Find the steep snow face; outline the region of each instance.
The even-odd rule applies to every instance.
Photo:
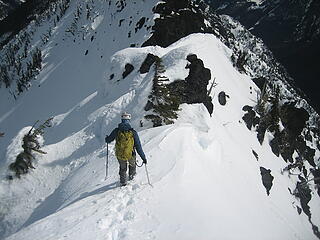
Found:
[[[310,220],[301,210],[300,200],[290,193],[295,187],[299,177],[280,173],[287,165],[281,158],[274,155],[268,143],[273,137],[267,132],[263,145],[257,141],[256,132],[248,130],[244,121],[242,107],[255,105],[256,95],[259,90],[248,75],[239,73],[234,67],[231,58],[233,52],[212,34],[192,34],[165,48],[154,46],[139,48],[140,44],[150,37],[148,26],[152,25],[154,17],[151,10],[158,1],[98,1],[91,5],[93,14],[89,21],[84,16],[78,20],[75,37],[69,31],[74,19],[74,15],[83,1],[72,3],[64,19],[55,29],[52,39],[44,47],[45,65],[28,93],[22,95],[15,103],[10,101],[2,88],[0,100],[7,103],[0,106],[0,120],[5,136],[0,139],[1,148],[0,219],[0,236],[4,239],[131,239],[305,239],[316,239],[309,221],[319,227],[319,196],[315,194],[309,204],[312,214]],[[210,94],[213,99],[214,111],[211,117],[203,104],[180,105],[179,117],[175,124],[154,128],[140,123],[145,113],[144,108],[152,88],[154,73],[154,67],[142,75],[138,70],[149,52],[162,58],[165,69],[164,75],[172,82],[186,78],[189,71],[186,67],[188,54],[195,54],[212,73],[208,89],[215,80],[216,84]],[[118,188],[118,163],[114,154],[114,142],[107,149],[103,138],[117,126],[122,110],[132,112],[132,125],[139,133],[148,161],[147,167],[153,187],[148,185],[145,168],[138,168],[137,178],[124,188]],[[34,171],[10,182],[4,179],[7,173],[7,167],[21,150],[21,139],[35,121],[53,117],[51,128],[47,129],[42,143],[47,155],[37,155]],[[273,179],[266,189],[260,169],[271,172]],[[227,96],[225,105],[221,105],[217,96],[223,91]],[[123,75],[127,64],[131,64],[134,68],[124,79]],[[105,181],[105,162],[108,158],[108,177]],[[145,16],[145,25],[137,24]],[[132,44],[137,44],[135,48],[127,48]],[[315,156],[320,157],[318,150]]]
[[[14,1],[2,0],[4,1],[0,1],[0,21],[7,17],[9,13],[9,12],[13,10],[21,4],[21,2],[25,2],[23,1]]]
[[[262,38],[265,43],[271,50],[278,60],[287,70],[298,86],[306,93],[310,100],[309,101],[319,113],[320,109],[316,87],[320,73],[318,66],[318,57],[320,50],[320,14],[320,5],[318,0],[308,0],[304,1],[296,0],[289,1],[281,0],[257,1],[261,4],[256,5],[255,1],[243,0],[239,1],[227,0],[220,1],[214,0],[204,0],[207,2],[221,14],[229,15],[237,20],[259,38]]]
[[[30,26],[35,31],[30,46],[42,48],[43,64],[43,69],[33,82],[29,91],[21,94],[15,101],[6,88],[0,88],[0,131],[5,133],[0,142],[1,168],[0,172],[2,183],[0,188],[1,207],[0,216],[1,220],[0,235],[5,236],[19,229],[31,215],[34,209],[27,206],[36,207],[53,192],[58,191],[61,182],[77,164],[72,159],[76,155],[84,161],[76,152],[87,143],[86,151],[92,148],[91,144],[98,142],[105,137],[100,135],[99,125],[91,126],[97,117],[93,113],[100,110],[102,115],[97,121],[105,121],[103,114],[108,113],[109,105],[117,99],[108,100],[98,97],[98,90],[102,87],[101,83],[110,78],[104,73],[109,70],[110,58],[116,51],[128,47],[132,44],[138,45],[147,39],[150,35],[147,27],[153,24],[153,14],[151,10],[157,1],[149,1],[145,3],[141,1],[115,2],[117,1],[73,1],[61,21],[54,27],[53,21],[43,22],[38,27]],[[45,145],[51,145],[57,152],[46,155],[46,160],[42,161],[44,167],[39,176],[23,179],[21,187],[19,182],[12,184],[3,180],[7,174],[8,165],[15,160],[16,155],[22,147],[13,143],[20,142],[25,127],[31,126],[37,120],[43,120],[53,117],[53,128],[48,131],[45,141]],[[47,32],[51,28],[51,40],[45,43],[40,40]],[[137,24],[143,16],[146,20],[145,25],[138,29]],[[118,109],[111,109],[116,117],[122,109],[121,104]],[[20,197],[31,194],[33,196],[22,200]],[[58,160],[59,164],[51,164],[51,160]],[[88,134],[87,127],[91,129]],[[45,183],[49,181],[49,186]]]
[[[29,175],[8,185],[3,181],[0,187],[20,200],[24,196],[17,194],[23,186],[31,192],[27,202],[16,203],[15,214],[12,213],[4,219],[12,224],[20,224],[22,228],[5,239],[90,239],[205,239],[209,238],[228,239],[256,238],[263,239],[315,239],[306,215],[299,215],[295,207],[300,205],[286,188],[294,188],[294,182],[280,173],[285,163],[274,156],[268,144],[259,145],[254,132],[248,132],[240,110],[244,104],[255,104],[249,89],[257,90],[251,79],[235,70],[230,60],[231,51],[211,34],[193,34],[166,48],[154,47],[125,49],[112,56],[108,71],[115,74],[114,80],[104,79],[105,88],[79,103],[77,107],[64,116],[59,115],[54,118],[54,125],[46,138],[49,142],[43,149],[49,153],[39,159],[36,169]],[[196,54],[212,72],[217,84],[212,93],[213,97],[223,89],[229,96],[226,106],[219,105],[217,98],[213,98],[215,107],[212,118],[202,104],[182,105],[179,117],[175,124],[156,128],[139,128],[138,124],[143,113],[143,101],[151,89],[153,70],[145,74],[134,71],[124,79],[120,78],[125,62],[132,62],[135,68],[141,64],[148,52],[162,57],[167,66],[177,69],[177,75],[167,71],[172,79],[186,76],[186,70],[181,62],[189,54]],[[109,178],[105,180],[105,162],[107,152],[103,140],[104,134],[109,133],[119,120],[119,113],[124,110],[130,111],[134,114],[132,124],[138,131],[148,160],[148,169],[153,187],[147,184],[145,169],[139,167],[136,179],[126,187],[118,188],[118,164],[114,154],[114,144],[109,145]],[[261,180],[260,170],[261,166],[271,170],[275,180],[268,196]],[[313,212],[319,211],[318,198],[314,197],[311,206]],[[70,131],[70,121],[77,126]],[[258,155],[258,161],[252,153],[253,148]],[[21,209],[28,209],[28,214],[24,215]],[[312,220],[319,224],[316,214]]]
[[[40,39],[52,23],[42,24],[33,37],[32,46],[40,46],[44,48],[42,52],[43,58],[43,69],[27,93],[21,93],[16,102],[6,88],[0,88],[0,102],[5,104],[0,105],[0,115],[1,131],[5,132],[7,137],[1,140],[0,146],[6,146],[21,128],[32,124],[39,119],[46,119],[50,116],[59,115],[60,121],[81,106],[93,96],[97,90],[97,86],[105,79],[110,78],[105,74],[109,65],[110,56],[119,50],[128,47],[132,44],[138,45],[149,37],[147,27],[153,24],[153,17],[151,9],[156,2],[143,3],[134,1],[122,6],[117,2],[98,1],[93,5],[79,1],[73,2],[63,21],[52,30],[50,41],[46,45],[42,46]],[[137,23],[143,16],[149,21],[140,29],[136,28]],[[76,17],[81,9],[85,9],[87,5],[91,13],[88,20],[84,10],[80,17]],[[3,159],[0,164],[4,164]]]

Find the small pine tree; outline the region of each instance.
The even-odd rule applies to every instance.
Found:
[[[35,158],[33,151],[41,154],[45,154],[47,153],[42,150],[41,151],[41,146],[38,140],[38,137],[43,135],[44,133],[44,129],[48,127],[51,127],[51,124],[52,118],[50,118],[47,120],[37,128],[35,130],[34,128],[38,121],[34,124],[27,134],[23,136],[22,145],[23,151],[18,154],[14,163],[9,164],[9,169],[14,172],[15,172],[16,177],[20,178],[20,175],[28,173],[28,169],[30,168],[34,168],[32,162]],[[9,175],[8,179],[13,179],[13,177]]]
[[[270,117],[270,124],[269,128],[271,132],[276,132],[274,133],[279,134],[280,130],[279,129],[279,123],[280,119],[279,114],[280,108],[279,104],[280,100],[280,90],[278,86],[274,85],[271,92],[272,96],[269,97],[269,99],[271,106],[270,113],[269,111]]]
[[[161,123],[168,124],[173,124],[173,119],[177,119],[177,113],[176,113],[179,109],[180,101],[179,97],[171,93],[168,85],[164,83],[170,80],[162,74],[165,72],[165,66],[164,66],[161,58],[157,57],[155,63],[155,72],[153,80],[153,84],[152,93],[149,97],[149,102],[151,103],[153,110],[157,115],[152,114],[146,116],[147,119],[151,119],[156,127],[163,124]]]

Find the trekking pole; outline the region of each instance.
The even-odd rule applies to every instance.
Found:
[[[108,175],[108,142],[107,144],[107,151],[106,164],[106,172],[105,181],[107,179]]]
[[[149,176],[147,168],[147,166],[145,163],[145,169],[147,177],[148,183],[152,188],[153,186],[150,182]]]

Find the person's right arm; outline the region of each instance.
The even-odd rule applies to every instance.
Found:
[[[115,128],[108,137],[108,134],[105,138],[105,142],[108,143],[112,142],[116,137],[118,129],[119,128]]]

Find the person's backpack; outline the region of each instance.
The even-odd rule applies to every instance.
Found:
[[[133,131],[131,130],[125,131],[121,131],[119,130],[116,137],[115,151],[116,157],[120,160],[127,161],[132,158],[132,154],[134,150],[134,140]]]

